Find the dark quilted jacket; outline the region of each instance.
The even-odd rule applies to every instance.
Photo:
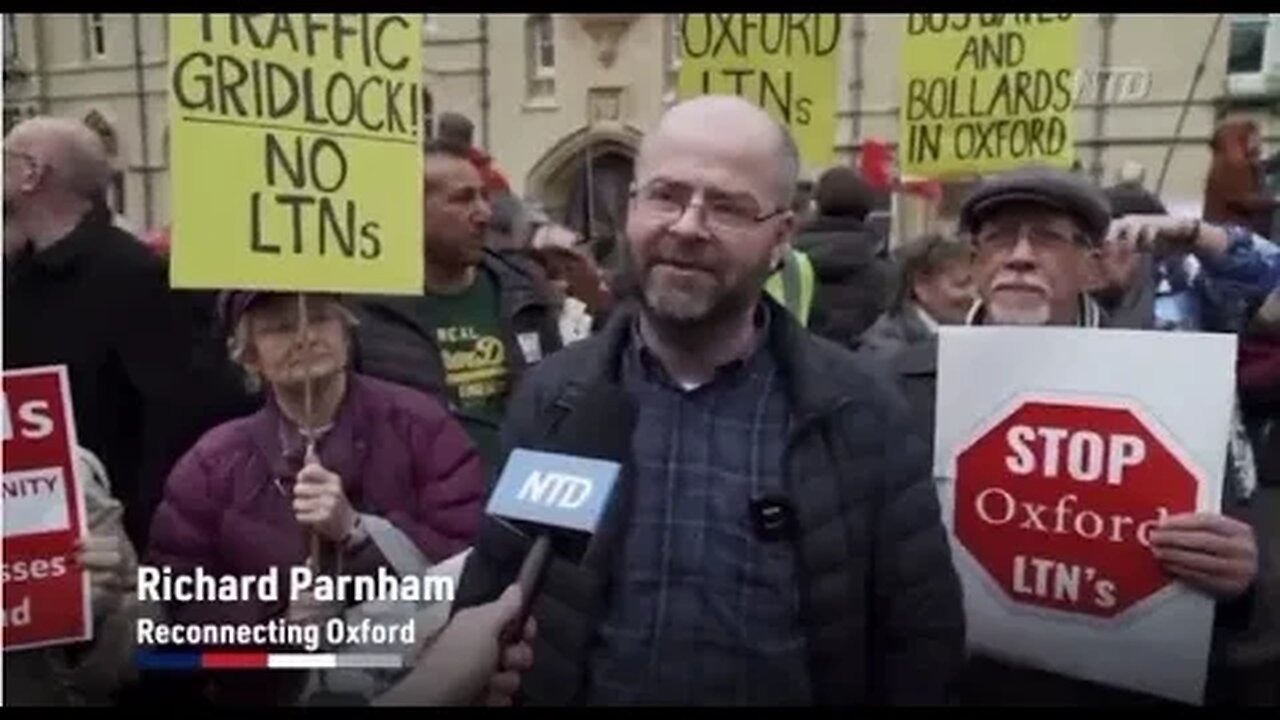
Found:
[[[357,511],[385,518],[403,531],[432,562],[439,562],[470,545],[482,512],[483,479],[476,452],[462,430],[437,402],[424,394],[371,378],[353,375],[333,426],[317,446],[322,465],[342,478],[345,495]],[[212,574],[248,575],[304,563],[309,550],[306,531],[297,523],[291,505],[291,479],[301,467],[300,458],[281,450],[282,417],[273,402],[254,415],[227,423],[207,433],[172,471],[153,523],[146,562],[186,572],[197,566]],[[167,608],[181,622],[261,622],[285,611],[287,572],[281,571],[281,603],[197,603]],[[345,559],[343,573],[373,572],[385,560],[370,542],[357,556]]]
[[[776,303],[766,298],[774,310],[769,343],[784,375],[795,418],[785,457],[788,490],[798,527],[795,543],[800,571],[801,623],[807,635],[815,701],[821,704],[888,703],[938,703],[963,658],[964,628],[960,590],[921,441],[909,435],[907,406],[884,371],[825,341],[802,331]],[[597,438],[611,432],[622,438],[622,450],[611,457],[625,466],[612,503],[585,557],[557,548],[533,611],[539,625],[534,668],[522,679],[521,700],[528,704],[574,704],[582,701],[589,651],[603,611],[611,572],[619,570],[611,560],[626,527],[630,477],[628,447],[633,408],[617,384],[619,358],[634,310],[620,309],[600,335],[570,347],[551,358],[529,376],[510,407],[505,445],[610,457]],[[460,583],[455,608],[478,604],[497,596],[513,579],[529,542],[505,525],[486,518]],[[595,434],[568,430],[601,425],[580,416],[611,409],[618,426]]]
[[[819,215],[798,230],[793,240],[794,247],[810,256],[817,280],[809,328],[815,333],[841,344],[846,344],[859,336],[886,310],[894,280],[891,264],[878,256],[881,240],[862,221],[849,217]]]

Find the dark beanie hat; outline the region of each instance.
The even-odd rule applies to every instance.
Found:
[[[818,180],[814,194],[814,200],[821,215],[827,216],[865,218],[875,203],[872,190],[855,169],[844,166],[835,166],[824,172]]]
[[[266,291],[225,290],[219,294],[217,301],[218,320],[224,335],[230,336],[243,316],[254,306],[265,300],[285,296],[297,298],[298,292]],[[308,297],[323,296],[336,298],[339,302],[343,302],[341,295],[326,293],[308,293]]]
[[[252,305],[276,293],[257,291],[225,290],[220,293],[217,300],[218,317],[225,334],[229,335]]]

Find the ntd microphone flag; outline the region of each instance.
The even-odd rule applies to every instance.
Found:
[[[566,528],[591,533],[598,525],[621,469],[620,465],[615,462],[516,448],[510,455],[485,511],[491,515],[548,526]]]

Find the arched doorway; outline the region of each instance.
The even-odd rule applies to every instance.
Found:
[[[591,128],[583,128],[563,138],[530,171],[526,184],[527,196],[542,203],[550,217],[570,228],[591,242],[598,258],[607,261],[625,227],[629,188],[634,174],[634,159],[641,137],[640,130],[618,123],[603,123]]]
[[[573,174],[572,182],[562,216],[565,225],[589,241],[598,260],[605,261],[611,258],[618,241],[625,230],[629,190],[634,174],[633,156],[603,145],[588,147],[584,157]]]

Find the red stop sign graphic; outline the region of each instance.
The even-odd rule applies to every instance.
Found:
[[[1163,438],[1130,409],[1043,401],[1027,401],[1014,405],[1011,413],[960,451],[957,460],[955,487],[955,530],[958,540],[1014,602],[1103,617],[1114,617],[1172,582],[1155,560],[1148,544],[1148,534],[1161,517],[1194,510],[1198,476],[1173,454]]]

